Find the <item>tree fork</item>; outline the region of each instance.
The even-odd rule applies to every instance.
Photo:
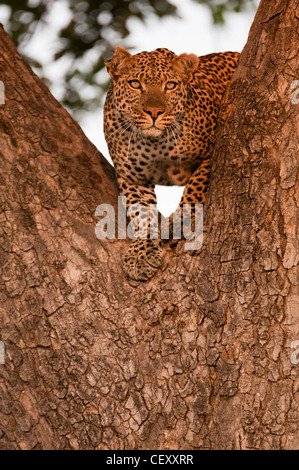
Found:
[[[262,0],[237,69],[223,103],[218,127],[211,182],[204,210],[204,244],[201,251],[191,254],[183,250],[183,242],[167,250],[163,267],[152,280],[145,283],[127,281],[118,262],[126,244],[125,240],[98,240],[95,235],[95,208],[101,203],[118,204],[114,173],[76,124],[24,62],[4,31],[0,29],[0,78],[5,86],[5,104],[0,105],[1,174],[0,337],[4,359],[0,365],[0,449],[298,449],[298,362],[295,348],[298,340],[298,248],[296,198],[298,191],[298,105],[293,84],[298,78],[298,6],[295,0],[275,2],[273,6]]]

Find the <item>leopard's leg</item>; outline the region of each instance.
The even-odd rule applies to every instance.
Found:
[[[127,212],[130,217],[130,223],[131,227],[130,234],[131,238],[136,237],[131,242],[123,261],[123,268],[126,274],[132,279],[145,281],[152,277],[161,264],[162,254],[162,246],[160,238],[158,222],[158,212],[156,207],[157,201],[154,186],[148,185],[141,185],[131,184],[121,181],[119,185],[121,194],[126,197],[126,202]]]
[[[210,160],[206,157],[199,165],[193,173],[187,183],[184,190],[183,195],[176,213],[170,217],[170,224],[171,238],[175,239],[182,238],[187,231],[183,225],[184,221],[184,212],[185,214],[185,220],[188,220],[189,214],[189,210],[191,216],[190,229],[194,228],[194,220],[196,216],[196,206],[205,202],[207,189],[208,187],[210,175]]]
[[[209,182],[210,176],[210,159],[207,158],[201,162],[195,171],[194,171],[185,187],[180,205],[181,207],[184,204],[203,204],[206,198],[206,194]]]

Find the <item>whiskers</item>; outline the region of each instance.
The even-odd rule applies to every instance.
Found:
[[[131,144],[136,141],[137,138],[140,134],[140,129],[137,127],[132,125],[130,131],[128,142],[128,146],[127,148],[129,156],[130,156]]]
[[[130,120],[124,117],[119,121],[113,126],[115,127],[108,132],[105,132],[105,139],[108,146],[112,142],[118,141],[125,133],[129,134],[126,137],[128,144],[127,143],[127,149],[130,153],[131,145],[138,137],[142,137],[141,129],[137,126]]]
[[[109,144],[112,138],[113,140],[117,139],[132,127],[132,123],[129,121],[120,121],[114,126],[113,130],[110,131],[106,133],[105,131],[105,139],[107,144]]]
[[[190,124],[190,128],[183,119],[175,119],[172,123],[167,129],[168,140],[170,135],[172,135],[175,145],[177,149],[177,163],[181,166],[182,159],[187,160],[190,158],[190,148],[188,145],[190,142],[192,146],[192,141],[200,139],[200,133],[206,134],[209,138],[212,143],[216,142],[216,138],[210,133],[204,130],[202,126],[195,126],[194,124]],[[198,129],[200,131],[198,134],[194,131]],[[187,157],[187,153],[189,154]]]
[[[183,152],[186,158],[185,147],[184,143],[183,146],[182,144],[181,137],[182,131],[182,130],[176,121],[174,121],[169,128],[166,128],[168,141],[170,140],[170,133],[173,138],[177,152],[176,151],[177,157],[176,162],[181,168],[181,153],[179,150],[179,145],[181,145],[182,145],[183,151]]]
[[[181,167],[183,161],[187,161],[194,158],[197,151],[196,141],[200,141],[204,134],[209,137],[207,144],[213,144],[216,140],[215,136],[203,129],[203,126],[196,126],[194,123],[186,122],[181,115],[171,122],[164,122],[165,128],[164,133],[161,137],[161,145],[167,141],[168,147],[174,146],[174,152],[171,151],[174,164]],[[109,147],[113,143],[119,141],[128,154],[127,158],[131,159],[132,145],[138,140],[143,141],[149,138],[160,139],[160,137],[148,136],[144,135],[141,125],[123,115],[122,119],[115,123],[113,127],[105,132],[106,141]]]

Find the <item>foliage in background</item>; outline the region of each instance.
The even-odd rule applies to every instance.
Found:
[[[98,105],[104,92],[107,88],[107,77],[103,78],[101,72],[104,67],[104,60],[111,56],[116,45],[128,37],[129,33],[128,22],[132,17],[144,22],[149,15],[154,15],[159,18],[177,14],[176,6],[167,0],[60,0],[3,0],[1,4],[7,6],[7,20],[4,27],[27,60],[35,69],[38,74],[51,88],[53,84],[46,72],[44,63],[26,52],[26,47],[35,34],[52,25],[51,10],[60,3],[68,13],[66,22],[57,32],[56,51],[53,55],[53,62],[68,58],[63,80],[61,102],[79,118],[81,110],[89,110]],[[241,11],[247,4],[254,4],[255,0],[193,0],[206,6],[210,9],[214,22],[218,24],[224,23],[224,14],[228,11]]]
[[[198,3],[204,5],[206,5],[209,9],[213,18],[214,24],[225,24],[225,13],[230,12],[240,12],[249,4],[256,8],[257,5],[255,0],[192,0]]]

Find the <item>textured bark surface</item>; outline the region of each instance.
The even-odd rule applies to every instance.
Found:
[[[146,283],[130,282],[123,276],[119,260],[126,247],[126,241],[99,241],[95,236],[95,207],[102,202],[115,204],[117,196],[113,172],[79,128],[23,62],[5,33],[0,31],[0,79],[5,83],[6,105],[0,105],[1,176],[0,339],[5,344],[5,364],[0,364],[0,449],[299,449],[298,421],[299,383],[297,357],[291,344],[299,339],[298,316],[298,125],[299,108],[292,84],[298,78],[298,8],[296,0],[272,2],[262,1],[222,109],[208,198],[204,212],[204,245],[199,253],[185,252],[183,241],[175,248],[167,248],[164,265],[155,278]]]

